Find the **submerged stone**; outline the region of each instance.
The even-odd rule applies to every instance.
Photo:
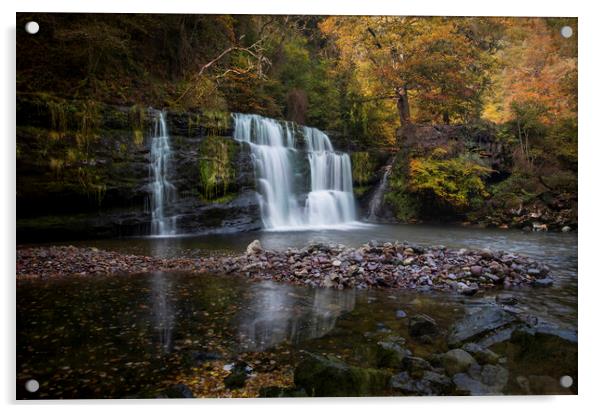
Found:
[[[487,333],[516,321],[516,318],[500,308],[496,307],[487,307],[472,314],[467,315],[464,319],[455,324],[451,332],[448,337],[448,344],[453,347],[458,346],[465,342],[474,340]]]
[[[306,352],[306,357],[296,368],[294,374],[295,385],[305,390],[309,396],[326,397],[336,397],[365,396],[384,394],[389,385],[390,373],[380,370],[350,366],[334,357],[325,357]]]

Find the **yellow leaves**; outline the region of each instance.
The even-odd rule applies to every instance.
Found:
[[[421,192],[434,195],[438,201],[458,209],[468,208],[477,198],[488,196],[482,177],[491,172],[486,168],[468,160],[457,158],[445,160],[437,160],[430,158],[415,158],[410,160],[408,188],[413,192]]]
[[[263,387],[273,386],[284,387],[291,387],[294,385],[293,378],[293,366],[285,365],[280,368],[269,371],[258,371],[251,374],[247,379],[244,386],[239,389],[229,389],[225,387],[223,381],[230,373],[224,369],[225,361],[213,361],[205,363],[199,367],[193,368],[189,374],[176,376],[173,381],[186,384],[192,391],[195,397],[202,398],[250,398],[259,396],[259,390]]]
[[[573,113],[576,106],[576,92],[566,87],[566,81],[577,74],[577,57],[562,52],[566,45],[575,42],[575,38],[561,41],[559,31],[545,18],[531,18],[527,19],[508,19],[506,23],[508,28],[506,36],[507,40],[506,47],[497,54],[504,67],[497,80],[497,93],[490,98],[491,102],[483,116],[493,121],[502,122],[512,119],[511,106],[512,102],[536,101],[549,109],[543,122],[552,123],[559,117],[564,117]]]

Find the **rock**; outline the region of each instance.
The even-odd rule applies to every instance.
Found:
[[[565,232],[570,232],[572,230],[570,226],[563,226],[561,230],[562,232],[567,233]]]
[[[533,226],[533,230],[537,232],[544,231],[548,231],[548,228],[546,224],[534,223],[533,222],[532,228]]]
[[[459,373],[453,376],[453,381],[456,386],[456,391],[461,394],[478,396],[479,395],[497,395],[502,394],[508,380],[509,375],[507,370],[501,366],[487,365],[481,369],[477,368],[468,373]]]
[[[248,245],[246,249],[246,253],[249,255],[253,255],[261,253],[263,250],[262,246],[259,240],[254,240]]]
[[[404,318],[408,315],[402,310],[396,310],[396,314],[395,312],[396,318]]]
[[[384,394],[389,387],[389,381],[391,376],[388,372],[374,369],[350,366],[333,357],[325,357],[306,352],[306,356],[295,369],[294,380],[296,386],[305,390],[309,397],[334,397],[371,396]]]
[[[481,257],[487,259],[493,258],[493,253],[490,249],[484,248],[486,249],[482,249],[480,252]]]
[[[294,388],[295,387],[289,388],[274,386],[267,386],[259,389],[259,398],[269,398],[292,397],[307,397],[307,394],[304,389]]]
[[[340,267],[342,263],[341,262],[340,260],[336,260],[332,261],[332,266],[335,267]]]
[[[536,365],[547,363],[554,365],[557,370],[561,371],[565,374],[575,377],[577,373],[577,333],[573,331],[562,329],[547,325],[531,327],[523,326],[514,330],[508,342],[517,348],[514,361],[518,363],[532,363]]]
[[[483,364],[494,364],[498,363],[499,359],[499,355],[488,349],[484,348],[478,344],[474,343],[467,343],[461,348],[473,356],[478,363]]]
[[[405,258],[402,263],[403,263],[404,266],[407,266],[412,264],[414,260],[414,258],[412,257],[407,257],[409,258]]]
[[[382,368],[399,368],[405,358],[411,354],[411,352],[401,346],[398,342],[392,340],[390,341],[379,341],[377,344],[376,358],[377,362],[377,367]],[[401,341],[402,345],[403,341]]]
[[[538,287],[548,287],[553,285],[553,281],[551,278],[547,277],[545,278],[537,279],[533,282],[533,286]]]
[[[477,265],[473,266],[471,266],[470,269],[471,274],[475,276],[480,276],[482,273],[482,267]]]
[[[479,288],[478,286],[474,284],[468,285],[462,282],[458,282],[457,284],[458,292],[459,292],[464,295],[468,296],[472,296],[474,295],[478,292]]]
[[[248,372],[250,371],[250,367],[246,363],[242,362],[237,362],[230,371],[230,373],[224,380],[224,385],[229,389],[243,388],[245,384],[248,377]]]
[[[416,337],[420,337],[426,335],[437,335],[439,331],[438,325],[432,318],[424,314],[421,314],[410,317],[409,322],[409,332],[411,336]]]
[[[425,396],[450,394],[453,386],[452,382],[449,378],[442,374],[437,373],[433,371],[426,371],[421,379],[417,380],[411,377],[409,373],[404,371],[396,375],[391,378],[391,387],[405,395],[418,395]]]
[[[513,296],[509,294],[500,294],[496,296],[496,301],[500,304],[513,306],[517,304],[518,304],[518,300]]]
[[[180,383],[170,387],[166,390],[165,395],[169,398],[194,398],[193,394],[189,387],[182,383]]]
[[[516,318],[500,308],[496,307],[486,307],[482,309],[466,316],[459,322],[455,324],[448,337],[448,344],[452,347],[456,347],[468,341],[473,341],[485,334],[516,321]]]
[[[443,354],[440,360],[443,367],[448,375],[452,376],[458,373],[466,371],[471,365],[476,363],[476,360],[467,352],[461,349],[453,349]]]
[[[421,378],[426,370],[432,370],[432,367],[429,362],[419,357],[408,356],[403,359],[401,365],[401,369],[408,372],[411,377],[416,378]]]

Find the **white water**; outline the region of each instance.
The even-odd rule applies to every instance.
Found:
[[[389,162],[384,168],[384,172],[378,187],[369,203],[369,207],[368,208],[369,212],[368,216],[368,220],[374,222],[378,221],[379,217],[379,213],[381,212],[383,201],[384,196],[387,185],[387,180],[392,168],[392,162]]]
[[[285,230],[306,229],[318,227],[336,227],[354,222],[356,216],[352,182],[350,157],[346,154],[335,152],[328,136],[318,129],[306,127],[297,129],[294,124],[287,122],[283,124],[273,119],[262,117],[258,115],[234,114],[234,139],[249,144],[253,157],[258,191],[261,198],[261,211],[264,228],[272,230]],[[303,162],[308,163],[310,174],[310,188],[303,188],[302,176]],[[295,132],[300,132],[303,136],[306,153],[295,148]]]
[[[151,198],[150,203],[152,219],[151,226],[151,235],[159,236],[174,235],[176,232],[176,216],[165,217],[165,207],[175,200],[176,190],[174,186],[168,180],[168,174],[170,165],[171,151],[168,133],[163,112],[158,112],[155,121],[154,135],[151,144],[151,153],[150,172],[152,181],[151,184]]]

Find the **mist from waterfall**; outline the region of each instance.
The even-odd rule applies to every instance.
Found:
[[[281,122],[253,114],[234,114],[234,139],[248,144],[252,153],[264,228],[275,230],[301,229],[319,227],[333,227],[353,222],[356,217],[355,204],[353,192],[350,158],[348,154],[335,151],[330,140],[326,134],[315,128],[295,126],[292,122]],[[302,135],[304,148],[296,148],[295,134]],[[309,183],[303,182],[303,170],[309,166]]]
[[[150,206],[151,212],[151,235],[160,236],[172,235],[176,233],[176,216],[166,216],[165,210],[167,206],[175,200],[176,192],[174,185],[169,182],[168,178],[171,156],[170,140],[166,125],[164,113],[159,111],[155,117],[154,134],[151,141],[150,162],[151,188]]]

